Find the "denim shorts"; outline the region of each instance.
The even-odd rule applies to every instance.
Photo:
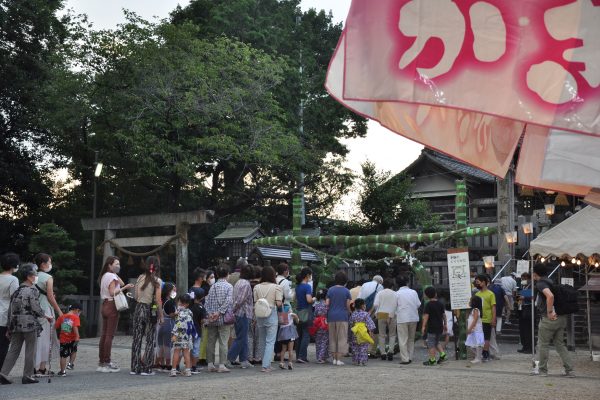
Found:
[[[193,345],[192,349],[191,356],[195,358],[199,358],[200,350],[201,337],[199,336],[194,340],[193,341]]]
[[[430,333],[431,332],[427,333],[426,341],[428,349],[434,348],[438,345],[442,336],[442,334]]]

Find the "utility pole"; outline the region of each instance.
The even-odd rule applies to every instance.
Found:
[[[503,180],[497,179],[497,192],[498,238],[498,258],[503,264],[515,258],[515,246],[507,241],[505,233],[513,232],[515,220],[514,209],[515,200],[514,191],[514,169],[512,164]],[[506,272],[515,271],[511,264]]]

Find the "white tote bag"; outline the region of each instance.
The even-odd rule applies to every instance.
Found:
[[[120,311],[125,311],[129,309],[127,298],[123,292],[120,292],[114,296],[114,300],[117,311],[122,312]]]

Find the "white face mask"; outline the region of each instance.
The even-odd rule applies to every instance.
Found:
[[[177,293],[174,291],[173,290],[170,294],[170,298],[173,299],[175,299],[177,297]]]
[[[33,285],[37,285],[38,281],[38,277],[37,276],[34,278]]]
[[[111,269],[113,269],[113,273],[115,274],[119,274],[121,268],[120,265],[116,265]]]
[[[215,284],[215,278],[210,278],[208,281],[209,285],[211,285],[211,286]]]
[[[528,281],[526,280],[521,280],[521,285],[523,286],[527,285]]]
[[[50,264],[45,272],[49,273],[52,269],[53,265],[52,267],[52,264]]]

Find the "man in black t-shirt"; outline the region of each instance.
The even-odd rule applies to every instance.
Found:
[[[427,344],[429,356],[428,360],[424,362],[424,365],[429,366],[438,364],[446,360],[447,356],[440,341],[441,336],[447,333],[447,321],[444,306],[438,300],[435,288],[431,287],[427,287],[424,292],[429,301],[426,305],[423,313],[422,330],[422,337],[427,331]],[[439,357],[436,362],[436,351],[439,352]]]
[[[557,315],[554,308],[554,304],[555,298],[552,292],[553,282],[547,277],[546,268],[543,264],[535,264],[533,271],[533,279],[536,283],[537,299],[537,305],[541,317],[538,326],[538,350],[539,364],[538,368],[532,371],[532,375],[539,376],[548,376],[548,370],[547,366],[549,354],[550,343],[554,344],[555,348],[561,359],[565,370],[563,376],[570,377],[574,377],[573,365],[565,343],[564,336],[567,325],[567,321],[568,315]]]

